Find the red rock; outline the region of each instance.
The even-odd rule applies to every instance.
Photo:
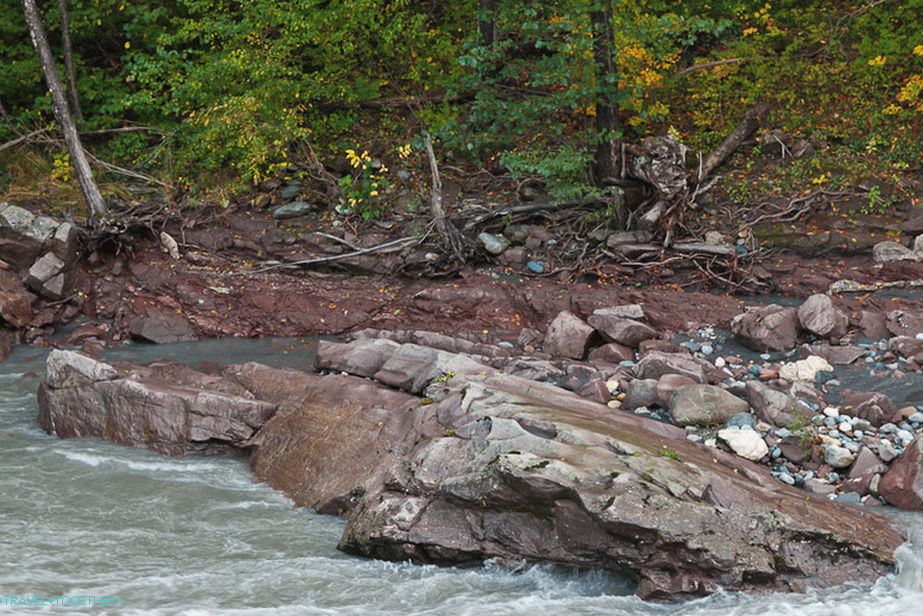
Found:
[[[904,453],[892,463],[891,467],[882,477],[879,483],[879,493],[889,504],[904,510],[923,511],[923,441],[918,436],[906,449]]]

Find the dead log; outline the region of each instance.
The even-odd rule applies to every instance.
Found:
[[[769,110],[769,105],[761,102],[749,110],[735,129],[722,143],[719,147],[707,156],[702,164],[697,179],[699,183],[706,179],[711,173],[716,168],[738,148],[741,144],[752,136],[765,118]]]

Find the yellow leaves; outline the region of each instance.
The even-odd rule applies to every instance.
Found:
[[[359,155],[354,149],[346,149],[345,152],[348,163],[354,168],[362,167],[362,169],[366,169],[368,164],[371,160],[368,152],[364,151]]]
[[[923,44],[922,44],[915,46],[913,50],[913,54],[919,56],[923,56]]]
[[[406,144],[397,147],[397,151],[401,159],[405,159],[410,156],[411,152],[412,152],[412,148],[411,144]]]
[[[870,59],[867,63],[869,66],[878,67],[884,66],[887,62],[887,57],[883,55],[879,55],[874,58]]]
[[[750,36],[757,33],[758,32],[758,28],[754,27],[748,27],[743,30],[742,33],[745,36]]]
[[[131,45],[130,42],[130,41],[125,41],[124,45],[124,49],[129,50]]]
[[[829,181],[831,177],[831,173],[827,172],[812,179],[811,182],[813,185],[820,186],[825,184]]]

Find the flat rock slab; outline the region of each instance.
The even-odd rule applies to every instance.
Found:
[[[893,550],[905,540],[903,534],[874,513],[816,498],[774,481],[766,469],[733,455],[687,441],[683,429],[612,410],[554,386],[504,374],[459,355],[384,340],[360,339],[348,344],[325,343],[319,347],[318,364],[357,374],[324,376],[245,363],[210,375],[162,362],[151,366],[93,365],[91,359],[57,355],[40,390],[40,424],[60,436],[95,436],[176,455],[199,452],[249,454],[256,476],[290,495],[296,503],[349,517],[340,545],[345,551],[384,559],[439,563],[475,563],[487,560],[540,562],[611,570],[634,578],[638,595],[647,599],[668,600],[708,594],[717,590],[792,590],[871,580],[894,570]],[[405,393],[359,377],[370,374],[425,397]]]

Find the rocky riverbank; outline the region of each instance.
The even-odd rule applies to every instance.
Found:
[[[871,511],[816,498],[774,480],[766,469],[741,457],[688,440],[683,429],[592,402],[556,386],[508,373],[537,369],[477,347],[472,356],[388,339],[363,337],[349,344],[321,343],[318,353],[319,374],[244,364],[204,373],[170,364],[109,365],[69,351],[52,351],[39,395],[41,426],[62,437],[95,436],[172,455],[211,453],[247,455],[256,476],[291,496],[297,504],[349,517],[340,547],[349,552],[389,559],[445,563],[479,562],[489,558],[601,568],[631,575],[642,598],[662,600],[699,596],[721,588],[744,590],[794,590],[876,578],[892,569],[894,551],[904,535]]]

